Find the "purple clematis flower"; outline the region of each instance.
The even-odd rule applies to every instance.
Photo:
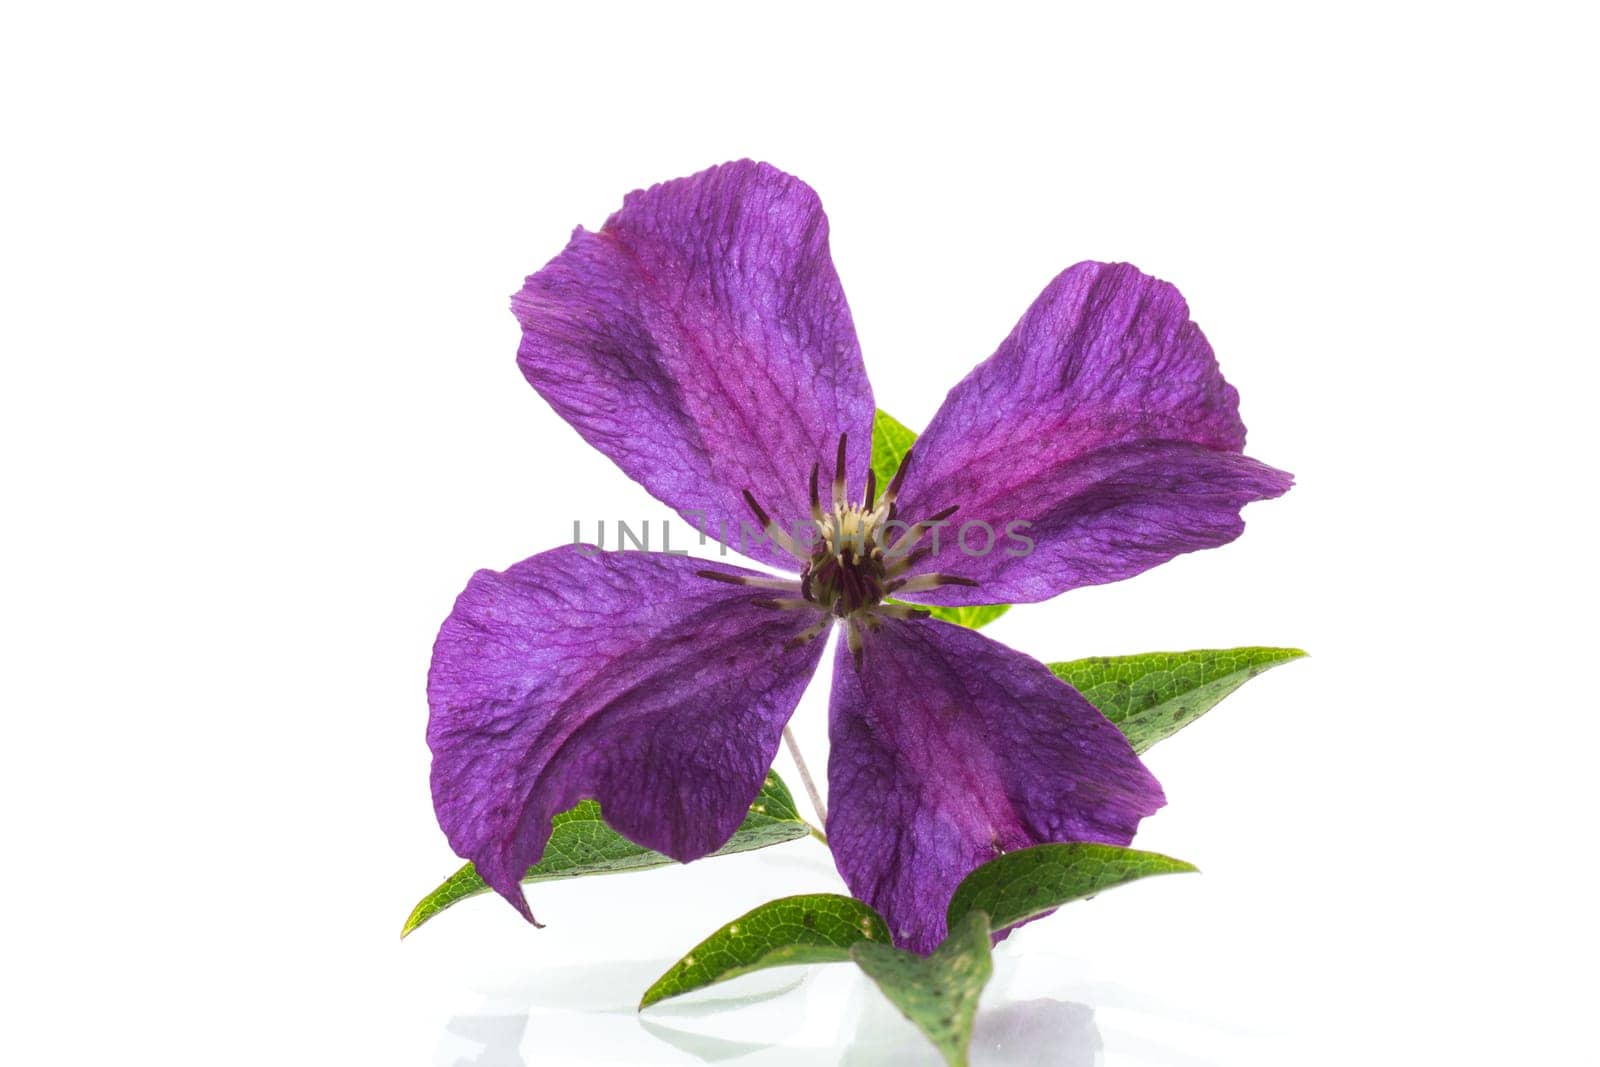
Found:
[[[995,353],[955,387],[882,495],[868,473],[874,401],[827,242],[828,222],[812,189],[775,168],[746,160],[631,194],[597,234],[583,230],[512,299],[523,333],[518,359],[527,380],[589,442],[703,531],[763,530],[746,554],[799,576],[780,577],[685,556],[564,547],[471,579],[439,633],[429,679],[433,802],[452,847],[531,921],[519,879],[542,855],[555,814],[593,797],[618,833],[683,862],[712,853],[736,831],[757,793],[832,626],[843,626],[831,691],[828,838],[849,890],[882,912],[901,946],[927,953],[943,939],[945,906],[961,877],[1000,852],[1049,841],[1125,843],[1165,798],[1118,729],[1037,661],[903,602],[954,605],[1042,600],[1074,588],[1128,577],[1184,552],[1225,544],[1242,532],[1241,506],[1288,490],[1291,476],[1246,457],[1236,398],[1177,290],[1126,265],[1082,263],[1055,277]],[[990,528],[1003,542],[978,555],[987,534],[934,539],[953,514]]]

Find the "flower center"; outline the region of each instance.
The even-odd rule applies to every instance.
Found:
[[[912,524],[896,518],[896,501],[913,453],[908,449],[890,483],[881,496],[876,493],[876,475],[869,468],[864,498],[859,504],[847,500],[845,465],[846,436],[840,435],[830,508],[825,509],[819,494],[820,464],[814,465],[810,479],[811,528],[795,530],[795,538],[773,521],[748,489],[743,498],[769,538],[803,565],[798,584],[788,580],[734,576],[711,571],[700,572],[704,577],[790,594],[754,601],[762,606],[780,610],[818,610],[824,617],[795,640],[804,644],[824,632],[835,618],[846,621],[851,652],[860,657],[862,627],[878,630],[881,618],[926,618],[928,610],[885,600],[895,592],[919,592],[947,585],[977,586],[971,579],[936,573],[905,576],[933,550],[921,544],[922,538],[956,511],[955,505]]]
[[[883,544],[887,514],[881,510],[851,503],[839,507],[816,523],[816,537],[811,555],[801,573],[801,593],[805,599],[842,618],[876,606],[883,601],[890,577]]]

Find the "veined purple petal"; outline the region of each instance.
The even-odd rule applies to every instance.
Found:
[[[906,598],[949,605],[1040,601],[1072,588],[1127,578],[1183,552],[1225,544],[1243,531],[1239,510],[1248,502],[1279,496],[1292,485],[1292,476],[1241,455],[1245,437],[1236,391],[1222,378],[1212,351],[1176,288],[1127,266],[1092,263],[1077,264],[1054,279],[996,351],[952,390],[917,445],[898,510],[912,520],[959,504],[936,553],[915,569],[975,578],[978,587],[949,586]]]
[[[726,842],[743,820],[772,762],[783,729],[820,657],[822,639],[794,649],[784,648],[817,616],[752,606],[764,591],[710,580],[695,572],[750,573],[676,555],[584,552],[569,545],[525,560],[504,572],[480,571],[473,577],[438,634],[429,677],[431,775],[435,811],[454,851],[473,862],[482,878],[532,920],[519,879],[542,856],[554,815],[589,797],[598,800],[607,823],[629,839],[684,862],[707,854]]]
[[[829,809],[827,832],[837,865],[852,893],[882,912],[900,946],[926,954],[945,937],[945,911],[954,889],[967,873],[1003,852],[1046,842],[1086,841],[1127,845],[1142,818],[1162,807],[1164,795],[1122,734],[1095,707],[1038,662],[965,628],[935,621],[885,620],[877,632],[866,633],[859,669],[841,643],[835,666],[830,712]]]
[[[737,547],[742,523],[757,526],[741,495],[747,488],[785,530],[809,517],[809,476],[814,463],[831,472],[840,434],[849,434],[850,490],[859,495],[865,479],[874,405],[851,318],[828,248],[828,223],[817,196],[805,183],[766,164],[741,161],[632,193],[597,234],[578,228],[565,251],[529,279],[511,303],[524,332],[517,360],[528,380],[588,441],[690,522]],[[749,555],[793,570],[793,559],[751,534]]]

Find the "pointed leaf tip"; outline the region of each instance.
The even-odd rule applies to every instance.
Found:
[[[1089,658],[1049,664],[1050,670],[1081,693],[1126,735],[1139,754],[1189,725],[1253,677],[1282,664],[1308,656],[1302,649],[1254,647]]]
[[[947,909],[947,925],[952,929],[974,911],[986,912],[993,930],[997,932],[1044,914],[1060,906],[1153,875],[1197,872],[1197,868],[1188,862],[1155,853],[1102,844],[1084,843],[1060,843],[1035,846],[1004,854],[974,870],[957,886]]]
[[[807,894],[777,899],[759,906],[713,932],[664,973],[642,996],[638,1009],[743,975],[772,967],[848,960],[850,947],[860,942],[889,943],[891,937],[882,917],[868,905],[849,897],[833,894]]]
[[[851,957],[902,1015],[918,1027],[952,1067],[966,1067],[978,1000],[993,971],[989,916],[975,909],[954,924],[944,942],[926,958],[884,944],[861,942],[851,948]]]

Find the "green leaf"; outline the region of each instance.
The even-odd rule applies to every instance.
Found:
[[[1148,876],[1196,871],[1194,865],[1162,855],[1103,844],[1070,843],[1039,845],[1004,854],[971,872],[957,887],[947,908],[947,925],[952,929],[973,914],[986,914],[993,930],[999,931],[1060,906]]]
[[[543,857],[523,878],[524,884],[594,874],[648,869],[673,863],[668,857],[633,843],[604,824],[597,802],[585,801],[553,819],[552,832]],[[726,855],[768,847],[805,836],[811,829],[798,812],[792,796],[777,774],[769,773],[743,824],[715,855]],[[432,918],[461,901],[491,891],[469,862],[426,896],[415,907],[402,928],[402,938]]]
[[[917,438],[917,434],[885,412],[878,410],[874,419],[871,463],[880,491],[889,485],[905,456]],[[928,610],[934,618],[973,629],[978,629],[1003,615],[1011,606],[1006,604],[947,607],[917,604],[912,606]]]
[[[878,410],[875,415],[872,434],[871,465],[880,493],[890,484],[902,461],[916,439],[917,434],[885,412]]]
[[[641,1010],[657,1002],[745,974],[772,967],[848,960],[851,946],[859,942],[891,942],[885,921],[869,906],[844,895],[812,894],[783,898],[765,903],[715,931],[675,964],[644,993],[639,1006]]]
[[[1074,687],[1120,728],[1140,754],[1188,725],[1251,678],[1275,666],[1306,656],[1305,651],[1289,648],[1245,647],[1232,649],[1147,654],[1113,657],[1096,657],[1048,665],[1057,676]]]
[[[946,607],[930,605],[916,605],[930,611],[933,617],[952,623],[970,628],[977,629],[995,620],[1008,611],[1012,605],[1004,604]]]
[[[897,1009],[935,1045],[951,1067],[965,1067],[979,996],[993,972],[989,918],[976,910],[952,926],[946,940],[926,958],[879,943],[861,942],[852,947],[850,955]]]

